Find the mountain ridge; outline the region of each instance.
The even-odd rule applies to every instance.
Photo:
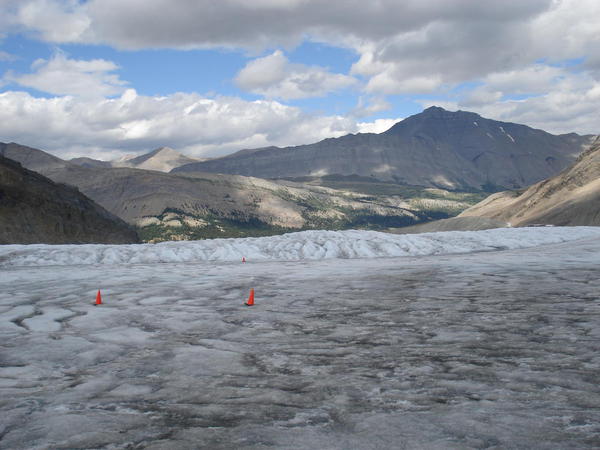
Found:
[[[535,184],[522,191],[510,191],[497,193],[461,213],[458,217],[485,217],[509,222],[514,226],[524,226],[534,224],[545,224],[561,226],[570,225],[595,225],[600,226],[600,135],[592,145],[578,157],[574,164],[555,176]]]
[[[452,189],[482,189],[495,190],[524,187],[556,174],[571,163],[591,137],[574,134],[555,135],[523,125],[486,119],[475,113],[462,111],[452,112],[439,107],[432,107],[402,120],[381,134],[367,133],[351,134],[336,138],[329,138],[313,144],[281,148],[275,147],[242,150],[233,154],[203,162],[187,164],[173,169],[174,173],[198,171],[234,174],[264,178],[286,178],[307,176],[342,175],[356,175],[403,184]]]
[[[45,151],[24,147],[24,158],[37,166],[39,171],[54,181],[72,184],[109,211],[131,224],[142,227],[141,233],[146,240],[168,237],[172,239],[250,235],[306,229],[340,229],[352,227],[382,228],[401,226],[456,214],[470,205],[475,194],[452,194],[413,188],[407,189],[397,185],[384,185],[385,192],[381,192],[381,186],[369,185],[368,192],[352,190],[339,190],[328,187],[282,180],[278,182],[243,176],[205,173],[168,173],[130,168],[84,167],[52,157],[47,159]],[[19,144],[6,145],[5,152],[18,159],[20,154]],[[48,162],[48,168],[43,168],[43,160]],[[350,181],[346,180],[341,184],[347,187]]]
[[[85,167],[92,168],[126,167],[168,172],[177,167],[186,164],[205,161],[206,159],[191,158],[169,147],[163,146],[141,155],[135,156],[130,155],[110,161],[106,161],[83,157],[73,158],[67,162]]]
[[[111,164],[114,167],[127,167],[150,170],[155,170],[163,172],[168,172],[177,167],[190,163],[201,162],[202,160],[189,157],[169,147],[163,146],[144,154],[123,160],[112,161]]]
[[[17,162],[0,155],[0,244],[21,244],[42,243],[53,244],[86,243],[119,244],[140,242],[136,232],[123,221],[110,213],[73,187],[57,183],[38,173],[23,167]]]

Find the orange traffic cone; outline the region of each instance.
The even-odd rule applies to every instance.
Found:
[[[247,306],[253,306],[254,304],[254,290],[255,289],[251,288],[249,297],[246,303],[244,304]]]
[[[103,304],[102,303],[101,293],[100,290],[98,290],[96,298],[96,301],[95,306]]]

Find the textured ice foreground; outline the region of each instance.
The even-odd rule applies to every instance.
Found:
[[[341,258],[359,258],[437,255],[506,249],[516,249],[563,242],[592,237],[600,237],[600,227],[557,227],[553,228],[509,228],[479,231],[430,233],[413,235],[398,235],[369,231],[308,231],[260,238],[220,239],[197,241],[171,242],[156,244],[120,245],[16,245],[0,246],[0,265],[32,265],[137,264],[212,261],[239,261],[243,257],[254,260],[311,260]]]
[[[600,444],[600,280],[600,241],[597,230],[569,229],[571,236],[588,237],[558,244],[569,236],[554,229],[521,230],[521,238],[546,244],[527,249],[415,257],[254,262],[210,262],[149,264],[13,266],[20,252],[35,261],[35,251],[61,251],[61,247],[11,247],[0,273],[0,449],[84,448],[181,449],[283,448],[298,449],[483,448],[597,448]],[[518,235],[480,233],[488,242],[477,251],[518,244]],[[256,289],[256,307],[243,307],[250,286]],[[105,305],[93,307],[96,289],[102,288]]]

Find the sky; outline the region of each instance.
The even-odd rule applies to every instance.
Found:
[[[29,145],[65,158],[84,156],[106,160],[146,152],[165,145],[194,157],[215,157],[250,147],[301,145],[351,133],[384,131],[394,123],[433,105],[476,112],[493,119],[522,123],[554,133],[600,134],[600,2],[596,0],[373,0],[368,2],[355,0],[0,0],[0,141]]]

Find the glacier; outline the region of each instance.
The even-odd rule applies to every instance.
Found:
[[[556,227],[400,236],[368,232],[306,232],[269,238],[188,242],[127,246],[0,246],[0,449],[47,449],[51,448],[242,449],[533,448],[597,448],[600,441],[600,276],[600,228]],[[257,292],[253,308],[243,305],[252,287]],[[101,289],[104,304],[94,307],[96,290]]]
[[[313,230],[259,238],[238,238],[123,245],[10,245],[0,246],[0,266],[14,265],[25,266],[52,265],[124,264],[175,263],[209,261],[238,261],[244,258],[255,261],[274,260],[286,261],[346,258],[366,258],[438,255],[534,247],[540,245],[558,243],[590,237],[600,237],[600,227],[534,227],[530,228],[506,228],[478,231],[459,231],[400,235],[371,231],[348,230],[344,231],[323,231]]]

